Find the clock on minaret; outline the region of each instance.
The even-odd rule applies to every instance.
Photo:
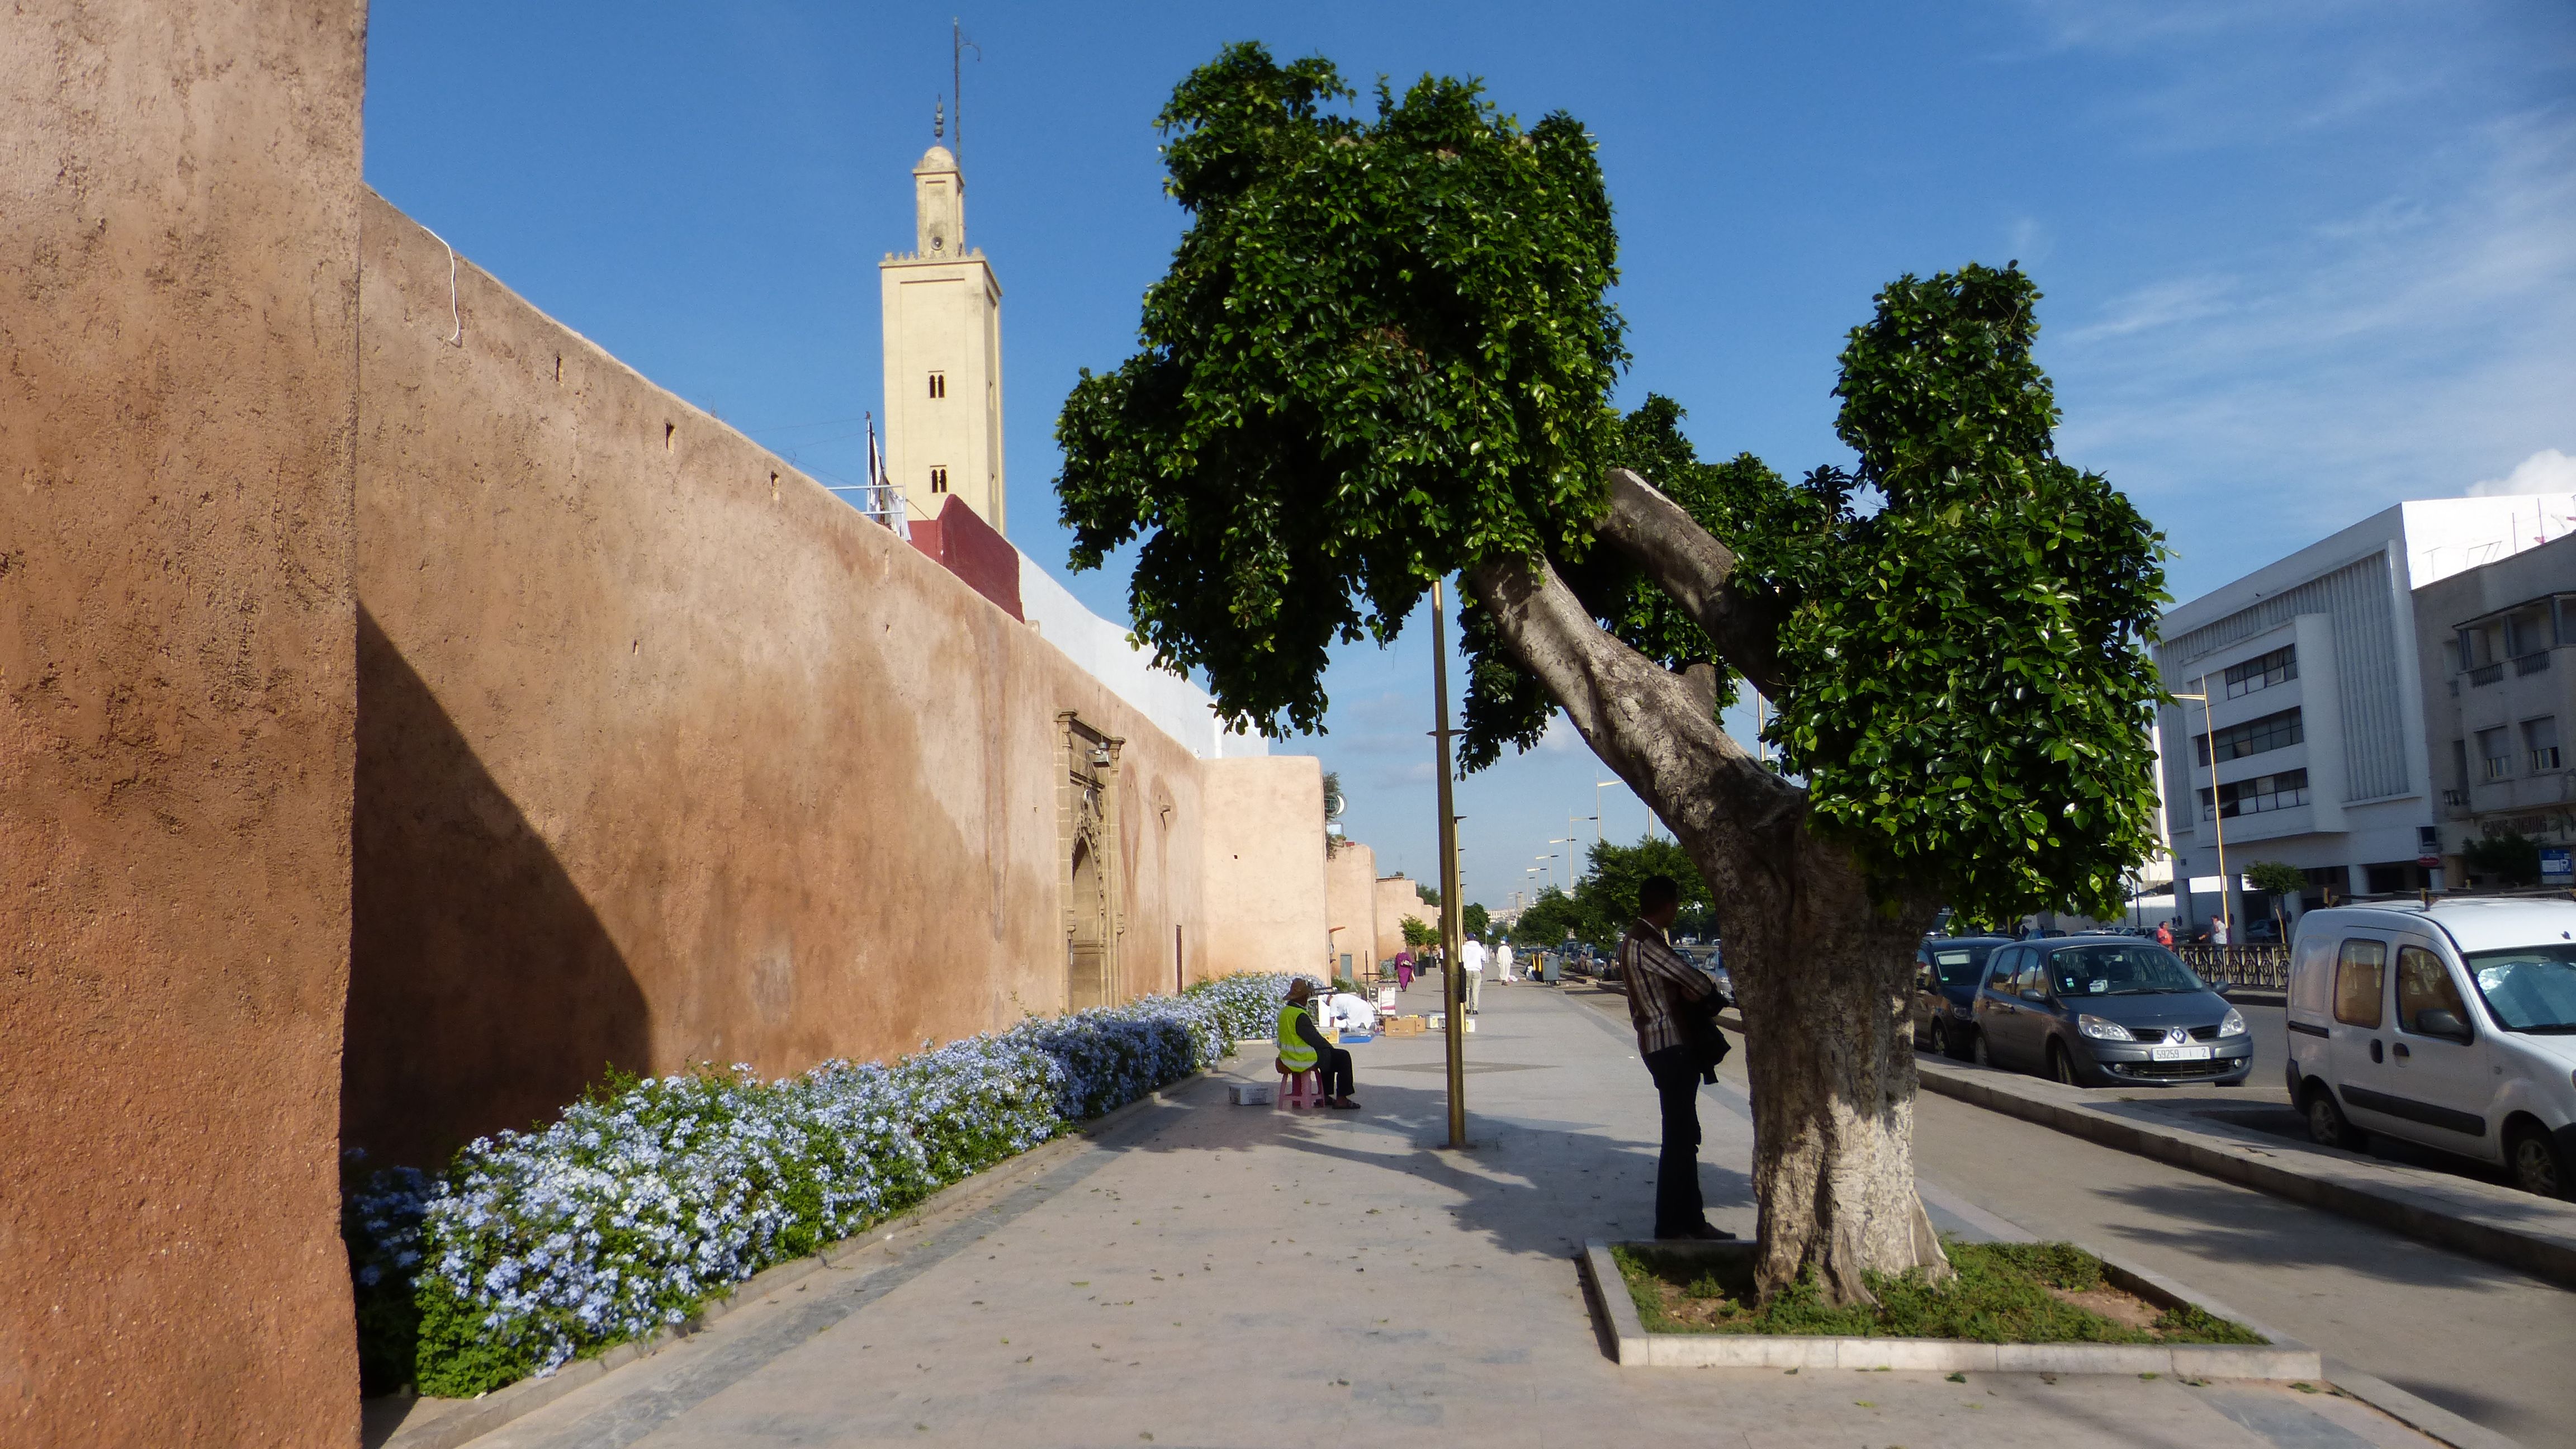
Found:
[[[915,166],[916,250],[887,256],[881,263],[886,473],[903,495],[909,518],[936,517],[952,495],[964,502],[997,531],[1006,533],[1002,438],[998,284],[982,254],[965,246],[961,173],[954,154],[934,143]]]

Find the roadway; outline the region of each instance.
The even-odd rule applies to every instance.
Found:
[[[1925,1093],[1915,1099],[1914,1155],[1919,1176],[2043,1237],[2087,1242],[2174,1277],[2341,1360],[2531,1447],[2576,1444],[2576,1375],[2566,1372],[2567,1349],[2576,1343],[2576,1295],[2539,1280],[2361,1223]],[[2258,1066],[2245,1088],[2118,1092],[2186,1112],[2270,1110],[2297,1124],[2280,1077],[2285,1037],[2279,1008],[2244,1008],[2257,1034]],[[1624,1019],[1626,1002],[1618,996],[1578,987],[1568,992]],[[1720,1072],[1738,1091],[1746,1088],[1741,1051]]]

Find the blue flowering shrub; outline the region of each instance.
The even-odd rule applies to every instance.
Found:
[[[1277,1016],[1289,985],[1299,977],[1286,973],[1241,973],[1203,982],[1188,989],[1187,997],[1205,1003],[1214,1013],[1227,1040],[1270,1039],[1277,1029]]]
[[[647,1079],[614,1075],[542,1129],[477,1139],[435,1178],[405,1167],[351,1176],[343,1205],[369,1392],[411,1381],[425,1394],[468,1397],[681,1320],[766,1266],[800,1257],[914,1205],[935,1191],[1224,1058],[1237,1037],[1268,1034],[1290,976],[1227,977],[1179,995],[1039,1019],[883,1064],[825,1063],[797,1077],[762,1082],[745,1067]]]

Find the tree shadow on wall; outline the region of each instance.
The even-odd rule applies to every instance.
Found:
[[[644,998],[604,926],[531,822],[491,775],[429,687],[361,605],[358,615],[351,975],[343,1049],[342,1146],[365,1149],[373,1165],[438,1166],[474,1136],[551,1118],[613,1065],[639,1071],[648,1061],[649,1031]]]

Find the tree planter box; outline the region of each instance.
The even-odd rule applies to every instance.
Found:
[[[2248,1325],[2270,1341],[2264,1345],[2047,1343],[2006,1344],[1944,1339],[1648,1332],[1606,1241],[1588,1241],[1579,1260],[1587,1295],[1622,1367],[1715,1367],[2137,1375],[2150,1373],[2195,1378],[2314,1379],[2323,1376],[2318,1351],[2204,1299],[2164,1277],[2102,1255],[2105,1276],[2113,1285],[2161,1307],[2196,1306],[2213,1315]],[[1687,1251],[1717,1260],[1750,1258],[1754,1243],[1693,1244]],[[1656,1243],[1656,1250],[1674,1251],[1676,1244]]]

